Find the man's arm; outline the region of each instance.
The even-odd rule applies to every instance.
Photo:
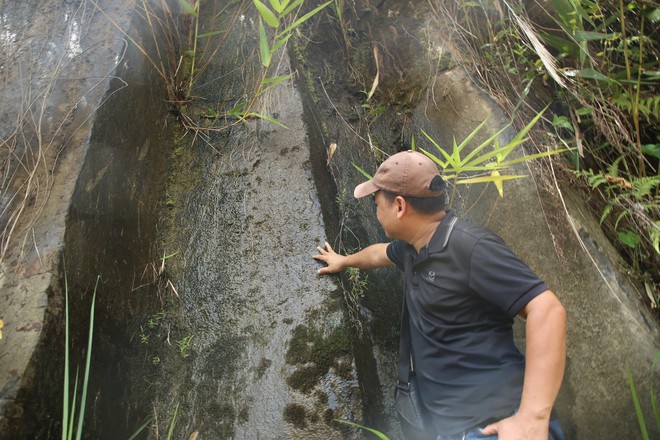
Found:
[[[484,434],[491,435],[497,433],[500,440],[511,439],[547,440],[550,415],[564,375],[566,351],[566,312],[556,296],[550,290],[546,290],[531,301],[520,311],[520,315],[526,318],[526,364],[522,397],[518,412],[513,416],[484,428]]]
[[[369,246],[356,253],[346,256],[338,254],[331,248],[330,244],[326,242],[324,247],[316,247],[320,254],[312,256],[315,259],[324,262],[327,266],[319,269],[317,274],[337,273],[349,267],[355,267],[361,269],[371,269],[389,266],[394,264],[387,256],[387,243],[380,243]]]

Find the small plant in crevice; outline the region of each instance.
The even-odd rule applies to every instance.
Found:
[[[344,286],[342,281],[342,288],[344,296],[344,300],[347,307],[349,321],[357,331],[359,336],[362,336],[363,329],[360,310],[361,306],[360,301],[364,296],[366,292],[368,282],[366,276],[364,276],[358,268],[347,268],[346,273],[348,280],[348,286]]]
[[[627,377],[635,411],[640,429],[640,432],[643,440],[650,440],[647,424],[642,408],[639,394],[629,367],[626,368]],[[660,431],[660,410],[652,381],[656,366],[660,360],[660,352],[657,352],[654,358],[651,368],[651,382],[649,386],[649,400],[651,404],[653,419],[657,430]]]
[[[298,17],[305,0],[269,0],[270,7],[258,0],[248,1],[232,1],[209,14],[211,7],[196,0],[178,0],[181,11],[173,10],[171,3],[166,0],[154,2],[143,0],[137,2],[139,13],[150,29],[153,49],[147,49],[147,44],[142,44],[130,35],[103,10],[95,0],[91,0],[93,5],[129,40],[135,45],[165,84],[171,111],[187,130],[200,134],[223,130],[252,118],[262,119],[274,124],[282,126],[275,118],[254,111],[259,99],[275,87],[292,78],[293,74],[271,76],[274,57],[279,49],[283,48],[293,34],[304,23],[333,1],[329,1]],[[256,36],[262,72],[254,86],[246,85],[241,98],[232,102],[228,107],[223,104],[211,105],[204,103],[205,97],[197,97],[194,92],[200,78],[214,58],[233,52],[225,49],[230,31],[248,16],[248,4],[252,4],[257,9],[259,22]],[[209,27],[207,17],[228,17],[227,23],[221,28],[214,28],[209,31],[202,32],[202,25]]]
[[[190,354],[191,346],[191,342],[192,336],[189,335],[182,338],[176,341],[176,343],[179,349],[181,356],[185,358],[189,356]]]
[[[71,359],[69,341],[70,337],[69,314],[69,296],[68,279],[65,273],[64,279],[65,287],[65,353],[64,366],[62,423],[61,439],[67,440],[83,438],[84,419],[87,406],[87,397],[91,366],[91,356],[93,344],[95,310],[97,290],[100,279],[99,275],[96,281],[91,302],[87,345],[85,352],[85,364],[82,381],[79,382],[79,369],[77,367],[72,391],[70,381]],[[143,424],[130,436],[129,440],[137,437],[152,421],[148,417]],[[79,394],[78,387],[80,383],[82,387]]]
[[[69,344],[69,298],[68,281],[65,274],[65,353],[63,399],[62,428],[62,439],[70,440],[74,438],[78,440],[82,438],[87,395],[91,363],[91,357],[94,323],[94,315],[97,289],[100,277],[97,278],[90,308],[90,315],[85,365],[82,381],[82,387],[80,395],[78,395],[79,374],[79,368],[77,368],[72,393],[70,389],[70,364],[71,362]],[[77,423],[74,423],[76,419],[76,409],[77,411]],[[78,397],[80,400],[76,406]]]

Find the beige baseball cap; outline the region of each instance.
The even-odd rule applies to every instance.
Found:
[[[416,151],[409,150],[394,154],[382,163],[372,179],[355,187],[354,198],[361,198],[380,190],[388,191],[397,195],[416,197],[437,197],[443,195],[445,185],[434,162],[427,156]]]

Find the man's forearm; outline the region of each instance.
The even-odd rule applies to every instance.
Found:
[[[539,420],[548,420],[562,381],[565,368],[566,346],[566,316],[564,308],[552,292],[546,291],[533,300],[536,304],[531,303],[527,311],[526,334],[526,364],[523,393],[519,412],[524,416]]]
[[[387,257],[387,243],[378,243],[369,246],[356,253],[346,256],[343,262],[344,268],[349,267],[355,267],[361,269],[372,269],[389,266],[393,264]]]
[[[329,243],[325,242],[325,247],[316,247],[320,254],[312,256],[315,259],[323,262],[328,266],[318,269],[317,274],[329,274],[339,272],[349,267],[355,267],[361,269],[371,269],[389,266],[393,264],[387,256],[387,244],[381,243],[372,245],[354,254],[344,256],[336,253],[332,248]]]

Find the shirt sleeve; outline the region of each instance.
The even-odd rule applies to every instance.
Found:
[[[493,234],[489,234],[478,240],[472,251],[470,260],[469,277],[470,288],[477,294],[495,305],[505,312],[508,316],[513,317],[532,299],[547,289],[546,284],[524,263],[513,253],[499,237]]]
[[[404,259],[406,243],[400,240],[395,240],[390,242],[386,248],[387,256],[400,270],[405,271],[405,266]]]

